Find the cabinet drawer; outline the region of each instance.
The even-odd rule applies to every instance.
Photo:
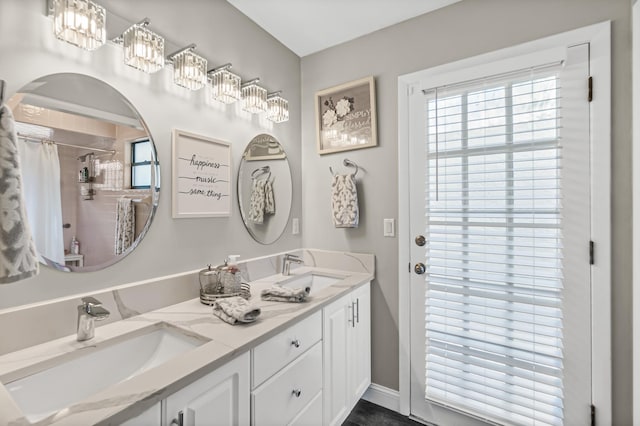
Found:
[[[283,367],[302,354],[316,343],[321,340],[322,330],[322,321],[321,312],[319,311],[299,323],[292,326],[253,349],[253,382],[252,380],[253,388],[257,387]]]
[[[320,341],[304,354],[295,360],[288,366],[255,390],[252,394],[252,407],[253,425],[284,425],[293,420],[299,413],[303,411],[322,389],[322,345]]]
[[[309,404],[287,425],[290,426],[302,426],[321,425],[324,423],[322,421],[323,407],[322,403],[323,399],[322,391],[317,394]]]

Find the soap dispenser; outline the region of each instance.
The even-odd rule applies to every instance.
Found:
[[[79,242],[74,235],[70,243],[70,250],[69,248],[70,253],[74,255],[78,255],[80,252]]]

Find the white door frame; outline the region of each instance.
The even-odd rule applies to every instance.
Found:
[[[400,413],[410,415],[410,380],[412,372],[410,362],[410,300],[409,281],[410,275],[409,230],[409,169],[403,165],[409,165],[409,97],[419,81],[428,78],[436,78],[440,75],[464,68],[477,67],[496,61],[504,60],[537,51],[588,42],[590,46],[590,73],[593,78],[593,100],[590,104],[591,185],[592,203],[591,209],[592,216],[591,233],[595,246],[595,263],[592,267],[592,347],[592,402],[596,407],[596,424],[612,424],[611,305],[611,90],[611,21],[600,23],[552,36],[398,77],[398,149],[399,173],[398,178],[399,210],[398,230],[399,242],[399,375]]]

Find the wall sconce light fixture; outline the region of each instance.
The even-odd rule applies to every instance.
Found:
[[[232,65],[229,63],[208,72],[211,84],[211,95],[212,99],[226,104],[234,103],[241,98],[241,78],[237,75],[229,71]]]
[[[90,0],[53,0],[52,8],[53,12],[53,23],[54,33],[57,38],[86,50],[94,50],[105,44],[106,38],[106,13],[105,8],[97,4]]]
[[[150,21],[147,17],[139,23],[132,26],[125,31],[122,36],[124,53],[124,63],[147,73],[153,73],[163,68],[165,63],[165,55],[164,51],[165,41],[163,37],[151,31],[147,27]]]
[[[242,99],[242,109],[253,114],[265,112],[267,108],[267,90],[257,84],[259,81],[258,77],[242,85],[241,93]]]
[[[231,63],[207,71],[207,59],[194,52],[196,45],[191,44],[165,57],[165,39],[148,28],[150,20],[146,18],[136,24],[132,25],[120,36],[112,40],[115,44],[122,44],[124,64],[150,74],[161,70],[167,61],[173,65],[173,78],[175,84],[196,91],[209,84],[212,99],[225,104],[229,104],[240,100],[242,109],[253,114],[266,113],[266,118],[275,123],[289,121],[289,110],[288,101],[280,96],[280,92],[268,94],[265,88],[257,84],[261,80],[257,78],[242,84],[240,76],[230,71]],[[106,43],[106,24],[107,10],[91,0],[47,0],[48,15],[53,17],[53,27],[55,36],[59,39],[87,50],[95,50]]]
[[[270,120],[275,123],[280,123],[289,120],[289,112],[288,101],[280,96],[280,92],[275,92],[267,96],[267,114],[266,118]]]
[[[205,85],[207,73],[207,60],[194,52],[196,45],[192,44],[168,56],[167,60],[173,63],[173,73],[174,83],[182,87],[192,90],[199,90]]]

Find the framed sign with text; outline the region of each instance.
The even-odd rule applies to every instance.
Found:
[[[323,154],[377,146],[375,89],[374,78],[370,76],[365,78],[349,82],[344,84],[319,91],[315,95],[317,140],[318,153]]]
[[[174,129],[172,136],[172,217],[177,218],[226,217],[231,216],[231,148],[229,143]]]

